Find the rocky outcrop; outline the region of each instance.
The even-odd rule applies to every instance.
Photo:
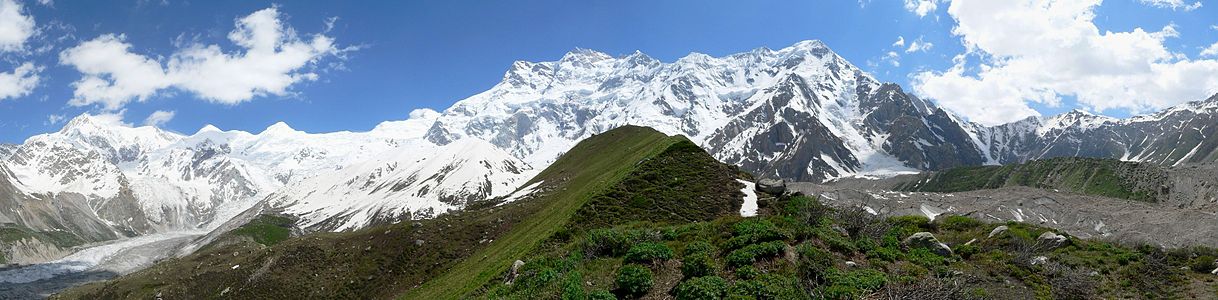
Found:
[[[1040,235],[1037,239],[1038,244],[1047,246],[1051,249],[1058,248],[1067,245],[1070,241],[1068,237],[1061,235],[1055,233],[1050,231],[1046,231]]]
[[[780,179],[765,178],[758,181],[756,185],[756,191],[762,192],[774,195],[782,195],[787,189],[785,181]]]
[[[945,244],[940,242],[931,232],[919,232],[913,234],[905,239],[904,239],[903,244],[909,248],[925,248],[941,256],[951,256],[953,253],[950,247]]]
[[[987,237],[990,238],[994,238],[995,236],[999,236],[1007,232],[1009,228],[1005,225],[1002,225],[995,228],[989,233]]]

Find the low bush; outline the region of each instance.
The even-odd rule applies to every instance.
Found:
[[[645,266],[634,264],[628,264],[619,269],[615,282],[620,295],[630,298],[638,297],[646,293],[654,285],[652,271]]]
[[[954,215],[950,215],[943,218],[940,227],[941,230],[961,231],[965,231],[980,227],[983,223],[975,219],[966,216]]]
[[[608,291],[602,290],[597,290],[589,293],[587,298],[590,300],[617,300],[616,296]]]
[[[629,249],[625,256],[625,261],[629,263],[653,263],[664,260],[671,259],[673,256],[673,250],[663,243],[649,242],[634,245],[634,246]]]
[[[772,241],[764,243],[749,245],[737,250],[733,251],[726,256],[726,263],[732,267],[738,267],[752,264],[760,258],[774,257],[782,253],[786,246],[785,242],[779,241]]]
[[[797,279],[773,274],[763,274],[754,279],[738,281],[734,284],[730,290],[727,299],[807,299],[809,298],[798,285]]]
[[[1215,257],[1208,255],[1201,255],[1190,260],[1189,265],[1190,269],[1197,272],[1204,273],[1209,273],[1218,268],[1215,264]]]
[[[698,253],[705,253],[712,256],[716,254],[717,250],[713,245],[706,241],[702,240],[698,240],[690,243],[686,245],[682,253],[685,256],[687,256]]]
[[[857,299],[881,289],[887,281],[887,276],[883,273],[875,270],[867,269],[847,272],[836,270],[832,270],[826,275],[827,281],[826,285],[822,289],[822,296],[829,299]]]
[[[690,279],[681,283],[675,288],[674,293],[675,298],[679,300],[708,300],[721,299],[727,294],[728,288],[728,283],[724,279],[717,276],[705,276]]]
[[[832,270],[834,263],[834,258],[832,254],[811,244],[803,244],[798,247],[798,251],[799,255],[797,268],[799,277],[819,283],[823,281],[828,271]]]
[[[715,274],[717,268],[714,261],[708,253],[700,252],[685,257],[682,261],[682,273],[685,278],[691,278],[707,276]]]

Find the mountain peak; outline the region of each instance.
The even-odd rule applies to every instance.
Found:
[[[788,48],[801,49],[828,49],[827,45],[821,41],[817,39],[811,40],[806,40],[798,42]]]
[[[575,61],[586,62],[593,62],[608,59],[612,59],[612,56],[595,50],[577,47],[563,56],[560,61],[567,62]]]
[[[130,127],[130,125],[122,122],[121,117],[122,116],[109,114],[97,115],[92,115],[88,113],[83,113],[72,119],[62,128],[60,132],[67,132],[75,130],[87,130],[91,128],[99,129],[116,126],[123,127]]]
[[[260,135],[275,134],[279,134],[292,133],[299,132],[288,125],[284,122],[280,121],[270,126],[263,131]]]

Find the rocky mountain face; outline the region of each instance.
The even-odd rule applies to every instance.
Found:
[[[1078,110],[1057,116],[1046,118],[1033,118],[989,128],[978,128],[976,132],[980,141],[991,149],[991,153],[998,162],[1003,164],[1044,158],[1073,156],[1111,158],[1173,166],[1188,163],[1210,162],[1218,160],[1218,94],[1206,100],[1185,103],[1157,113],[1125,119],[1118,119],[1095,115]]]
[[[556,62],[514,62],[500,83],[489,90],[460,101],[442,113],[425,135],[428,140],[441,145],[463,137],[480,137],[537,167],[547,164],[577,140],[625,124],[648,126],[672,135],[685,135],[709,150],[717,158],[763,176],[816,182],[846,177],[872,177],[971,165],[1012,163],[1053,157],[1076,156],[1119,159],[1169,165],[1216,160],[1218,141],[1214,134],[1218,105],[1218,98],[1184,104],[1158,113],[1121,120],[1077,111],[1045,118],[1036,117],[1004,125],[988,127],[966,121],[930,103],[903,91],[899,85],[878,82],[818,41],[805,41],[780,50],[760,49],[718,58],[695,53],[671,63],[660,62],[638,52],[620,58],[583,48],[569,53]]]
[[[718,58],[695,53],[671,63],[662,63],[639,52],[616,58],[600,52],[579,49],[554,62],[516,62],[496,87],[461,101],[444,112],[427,134],[427,139],[440,145],[466,136],[485,139],[536,166],[547,164],[576,141],[602,131],[628,124],[652,127],[671,135],[684,134],[710,150],[719,160],[767,175],[806,181],[818,181],[845,176],[879,174],[985,163],[986,159],[968,137],[967,124],[958,121],[943,110],[906,93],[896,84],[881,84],[818,41],[805,41],[780,50],[760,49]]]

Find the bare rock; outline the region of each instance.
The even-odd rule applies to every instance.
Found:
[[[517,260],[513,262],[513,263],[510,269],[508,277],[505,284],[512,284],[519,274],[519,270],[526,264],[521,260]]]
[[[756,185],[756,190],[762,192],[775,195],[781,195],[786,192],[787,188],[785,181],[780,179],[774,179],[766,178],[758,181]]]
[[[1009,229],[1007,226],[1003,225],[995,228],[989,233],[988,238],[992,238],[1007,232]]]
[[[945,244],[940,242],[932,233],[926,232],[918,232],[906,238],[903,243],[906,247],[915,248],[926,248],[939,255],[944,256],[951,256],[953,253],[951,249]]]
[[[1043,233],[1037,238],[1038,242],[1042,244],[1047,245],[1052,249],[1067,245],[1069,242],[1069,238],[1065,236],[1056,234],[1055,232],[1048,231]]]

